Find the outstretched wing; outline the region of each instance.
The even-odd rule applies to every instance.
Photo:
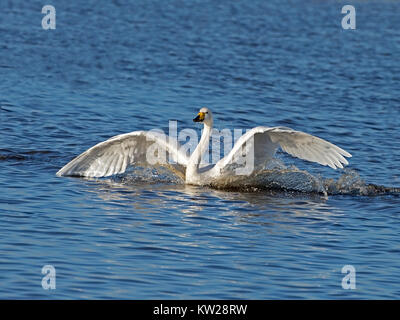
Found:
[[[104,177],[125,172],[126,168],[130,165],[146,166],[158,164],[163,165],[177,171],[178,174],[183,175],[188,161],[187,155],[181,150],[177,141],[170,141],[166,135],[160,132],[148,131],[137,131],[120,135],[111,138],[94,146],[81,154],[67,164],[57,172],[57,176],[74,176],[97,177]],[[172,165],[168,160],[169,158],[173,160]]]
[[[265,127],[255,127],[240,137],[229,154],[218,162],[215,166],[222,169],[235,163],[239,158],[243,157],[243,153],[252,161],[255,167],[271,159],[279,146],[284,151],[291,155],[307,161],[316,162],[322,165],[331,167],[332,169],[341,168],[349,163],[344,157],[351,157],[351,154],[331,143],[322,139],[303,132],[284,127],[275,127],[271,128]],[[249,157],[248,152],[252,152],[253,157]],[[243,152],[244,148],[247,151]]]

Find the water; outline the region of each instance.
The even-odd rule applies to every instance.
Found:
[[[109,298],[154,299],[194,298],[299,299],[398,298],[400,293],[399,193],[335,192],[327,197],[321,194],[270,191],[242,192],[187,186],[171,181],[142,181],[119,178],[92,180],[55,177],[57,170],[87,148],[114,135],[141,129],[168,128],[168,120],[178,120],[178,128],[200,128],[191,121],[200,106],[213,108],[216,127],[246,129],[257,125],[286,126],[312,133],[338,145],[353,154],[347,173],[296,160],[279,152],[278,157],[287,166],[294,166],[337,186],[341,176],[340,191],[375,185],[391,188],[400,186],[399,75],[400,34],[400,3],[393,1],[363,1],[354,3],[357,11],[357,30],[342,30],[341,25],[343,3],[335,1],[184,1],[94,1],[53,1],[57,14],[56,30],[41,30],[43,1],[6,1],[0,13],[0,235],[0,298],[64,299]],[[41,285],[43,266],[49,264],[56,268],[56,290],[44,290]],[[342,290],[343,265],[353,265],[356,270],[356,290]]]

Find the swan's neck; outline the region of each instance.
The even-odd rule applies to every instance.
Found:
[[[191,156],[190,156],[186,172],[186,181],[189,182],[193,182],[192,180],[198,177],[199,175],[199,166],[204,153],[209,150],[208,149],[209,141],[211,134],[212,130],[212,126],[210,126],[206,124],[204,124],[203,132],[199,143]]]

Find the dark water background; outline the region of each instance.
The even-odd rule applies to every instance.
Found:
[[[51,1],[57,11],[56,30],[43,30],[41,25],[43,1],[2,1],[0,19],[0,298],[66,299],[79,298],[128,298],[132,299],[209,298],[283,299],[292,298],[398,298],[400,294],[400,197],[395,194],[369,196],[337,195],[325,198],[318,195],[262,192],[252,193],[229,192],[174,184],[154,183],[129,184],[110,179],[96,181],[55,177],[56,171],[75,156],[94,144],[117,134],[141,129],[168,128],[168,120],[178,120],[178,129],[195,127],[191,120],[200,106],[213,108],[216,128],[249,128],[259,125],[282,125],[312,133],[337,144],[353,154],[349,167],[366,183],[395,187],[400,187],[400,90],[400,3],[396,1],[353,1],[357,11],[357,30],[342,30],[341,25],[343,1],[143,1]],[[324,178],[338,179],[342,172],[285,157],[285,161]],[[56,268],[56,290],[43,291],[41,268],[49,263]],[[342,267],[349,264],[356,268],[356,290],[342,290]]]

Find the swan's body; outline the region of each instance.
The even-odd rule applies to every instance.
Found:
[[[230,152],[213,166],[201,166],[201,160],[204,153],[208,151],[208,145],[212,131],[213,121],[211,110],[203,107],[194,121],[204,123],[204,129],[199,144],[189,158],[179,144],[162,134],[151,131],[137,131],[116,136],[98,144],[83,153],[74,159],[57,172],[57,176],[70,176],[103,177],[123,173],[129,165],[142,166],[154,163],[154,148],[158,150],[157,156],[164,152],[164,157],[169,154],[174,163],[159,162],[159,164],[165,166],[183,178],[187,184],[203,185],[208,184],[217,184],[220,179],[225,181],[240,176],[247,176],[263,169],[268,162],[273,158],[278,147],[295,157],[329,166],[334,169],[341,168],[348,163],[345,157],[352,157],[348,152],[324,140],[306,133],[283,127],[255,127],[240,137]]]

